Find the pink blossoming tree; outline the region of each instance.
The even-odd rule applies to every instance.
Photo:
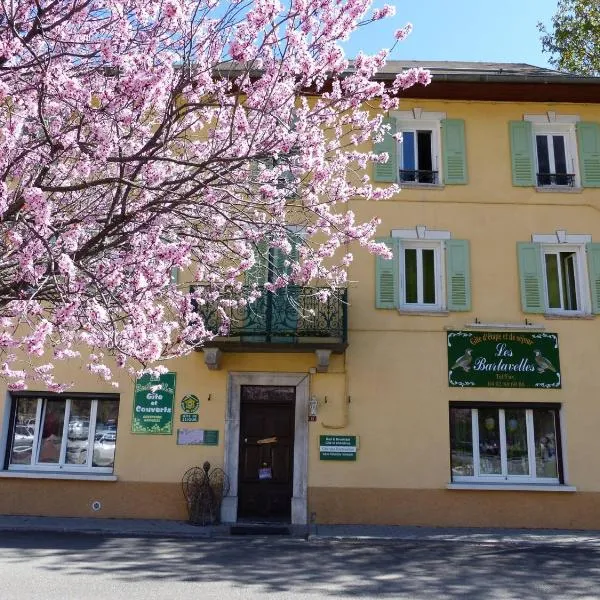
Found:
[[[417,69],[402,74],[386,87],[372,78],[385,63],[388,51],[348,63],[339,45],[354,29],[393,14],[389,6],[370,13],[369,0],[151,0],[0,0],[0,374],[16,390],[35,380],[59,391],[68,383],[53,377],[55,361],[81,357],[92,371],[113,381],[110,363],[135,370],[190,351],[212,336],[195,307],[208,303],[223,308],[255,300],[261,289],[242,295],[243,274],[254,266],[265,243],[289,253],[288,225],[302,227],[303,243],[271,285],[270,292],[289,284],[305,285],[317,280],[334,290],[344,283],[351,257],[346,245],[354,241],[374,252],[386,252],[371,241],[378,221],[359,223],[347,208],[349,198],[388,198],[396,189],[373,187],[364,173],[369,161],[386,160],[358,148],[370,139],[385,134],[380,114],[365,107],[395,108],[399,90],[428,80],[428,73]],[[192,289],[173,280],[173,269],[200,283]],[[396,41],[410,30],[398,29]]]

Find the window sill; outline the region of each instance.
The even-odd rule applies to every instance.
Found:
[[[398,311],[400,315],[407,316],[425,316],[442,317],[446,317],[450,315],[449,311],[445,310],[431,310],[431,311],[420,309],[422,310],[414,310],[403,308],[399,308]]]
[[[553,320],[568,319],[593,320],[595,317],[595,315],[587,313],[578,313],[574,314],[564,313],[545,313],[544,316],[546,319]]]
[[[0,478],[40,479],[73,480],[106,481],[117,481],[117,476],[113,474],[76,473],[62,473],[46,471],[0,471]]]
[[[402,182],[397,183],[401,189],[418,189],[443,190],[446,186],[443,184],[432,184],[420,183]]]
[[[553,484],[534,484],[488,483],[477,483],[450,483],[446,485],[446,489],[451,490],[464,490],[487,491],[514,491],[557,492],[577,492],[576,487],[567,485]]]
[[[582,193],[584,188],[580,187],[558,186],[536,186],[535,188],[536,192],[547,193],[560,193],[575,194]]]

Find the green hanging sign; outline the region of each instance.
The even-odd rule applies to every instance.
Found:
[[[561,379],[559,356],[558,337],[557,333],[532,332],[449,331],[447,335],[448,361],[448,381],[450,387],[541,388],[561,388]]]
[[[145,434],[168,435],[172,434],[173,428],[173,406],[175,394],[176,373],[170,372],[156,377],[145,375],[136,381],[134,396],[133,418],[131,432],[137,434]]]

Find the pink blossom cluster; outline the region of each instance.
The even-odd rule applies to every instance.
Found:
[[[327,284],[317,296],[324,301],[346,282],[354,243],[383,256],[388,250],[372,241],[379,221],[358,222],[347,204],[352,199],[376,200],[390,198],[398,188],[373,185],[367,174],[371,164],[386,159],[371,152],[371,141],[388,134],[370,107],[397,108],[399,92],[416,83],[428,84],[429,72],[416,68],[401,74],[389,88],[375,78],[388,59],[389,50],[347,61],[341,45],[356,29],[395,14],[390,4],[369,14],[371,0],[162,0],[0,0],[0,375],[16,390],[38,381],[52,390],[63,391],[69,382],[55,380],[55,361],[80,359],[92,373],[114,383],[116,369],[160,371],[165,360],[188,353],[230,327],[231,308],[247,306],[288,285]],[[243,286],[275,252],[280,258],[269,286]],[[202,315],[210,308],[219,317],[217,326],[210,325]],[[393,45],[409,32],[397,33]]]

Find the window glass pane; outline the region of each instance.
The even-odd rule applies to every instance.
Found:
[[[472,430],[472,410],[468,408],[452,408],[450,411],[450,428],[451,450],[451,470],[452,476],[474,476],[473,457]]]
[[[527,439],[526,411],[523,409],[506,409],[505,414],[506,444],[507,460],[507,471],[509,475],[529,475],[529,465]]]
[[[402,137],[402,169],[405,171],[413,171],[416,169],[415,150],[415,137],[414,132],[403,132]],[[410,181],[414,180],[414,173],[403,173],[402,181]]]
[[[500,434],[499,427],[499,413],[498,409],[492,408],[479,408],[478,412],[479,436],[480,468],[480,473],[484,475],[497,474],[501,474]]]
[[[563,279],[562,283],[563,287],[564,309],[567,310],[577,310],[577,300],[576,277],[575,267],[576,263],[576,254],[572,252],[560,252],[561,268]]]
[[[66,455],[66,463],[71,464],[87,464],[88,442],[90,426],[91,399],[72,399],[68,427],[68,435]]]
[[[432,131],[417,131],[417,138],[418,163],[419,175],[419,183],[435,183],[431,171],[433,170],[432,155]]]
[[[12,439],[10,443],[10,456],[9,463],[12,465],[20,465],[31,464],[32,451],[35,432],[36,420],[36,414],[38,402],[38,398],[18,398],[16,401],[14,425]]]
[[[558,461],[556,443],[555,417],[556,415],[555,411],[544,409],[534,409],[533,412],[536,467],[536,477],[558,478]]]
[[[558,174],[565,174],[568,172],[567,167],[566,155],[565,140],[564,136],[560,135],[554,135],[553,138],[554,162],[555,162],[555,172]]]
[[[557,254],[545,254],[546,271],[547,293],[548,308],[561,308],[559,276]]]
[[[435,274],[435,251],[432,249],[422,249],[422,256],[423,280],[423,303],[428,304],[436,304]]]
[[[119,404],[117,400],[99,400],[98,403],[95,434],[94,437],[93,466],[102,467],[113,467],[116,445],[118,414],[118,408]]]
[[[58,463],[60,458],[60,454],[62,442],[65,407],[65,400],[47,399],[44,402],[44,410],[42,420],[42,435],[40,443],[38,462],[45,463]]]
[[[405,249],[404,254],[405,300],[406,303],[418,303],[417,288],[417,249],[412,249]]]
[[[550,166],[548,143],[547,136],[543,135],[536,135],[536,142],[538,165],[538,173],[551,173]]]

